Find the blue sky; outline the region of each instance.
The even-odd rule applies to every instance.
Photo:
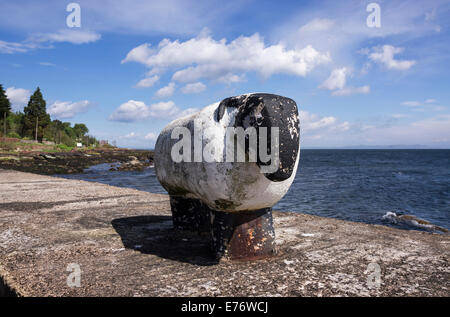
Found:
[[[0,82],[5,88],[15,110],[21,110],[36,87],[41,87],[51,116],[65,121],[86,123],[94,136],[128,147],[152,148],[160,130],[171,120],[229,96],[250,92],[268,92],[287,96],[296,100],[300,110],[303,147],[337,147],[363,145],[426,145],[431,147],[450,148],[450,1],[376,1],[380,9],[380,27],[368,27],[366,20],[371,13],[365,10],[371,1],[161,1],[77,1],[81,9],[81,27],[69,28],[66,23],[68,1],[0,1]]]

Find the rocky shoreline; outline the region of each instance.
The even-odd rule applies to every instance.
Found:
[[[43,175],[66,174],[81,173],[87,168],[91,166],[103,163],[115,163],[119,166],[112,166],[110,170],[143,170],[144,168],[153,164],[153,151],[147,150],[120,149],[116,148],[113,149],[82,150],[66,152],[56,152],[52,153],[44,152],[36,152],[0,153],[0,168],[35,173]]]

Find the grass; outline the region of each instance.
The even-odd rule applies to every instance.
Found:
[[[74,148],[69,146],[68,146],[64,144],[59,144],[55,146],[57,147],[57,148],[63,151],[70,151]]]
[[[29,152],[44,152],[49,153],[64,152],[68,152],[74,149],[75,147],[64,145],[66,144],[57,144],[31,143],[24,142],[30,138],[24,138],[21,140],[6,140],[0,137],[0,152],[7,153]],[[98,146],[91,145],[88,147],[78,148],[79,151],[92,151],[98,149],[113,149],[117,148],[110,145],[106,145]],[[90,153],[94,155],[99,155],[99,153]]]
[[[63,144],[54,145],[50,145],[38,143],[11,142],[4,142],[0,141],[0,151],[5,152],[11,152],[11,153],[27,151],[49,152],[64,152],[71,151],[74,147],[70,147]]]

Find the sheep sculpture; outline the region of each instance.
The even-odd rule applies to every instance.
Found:
[[[300,150],[300,131],[297,105],[292,99],[272,94],[262,93],[252,93],[228,98],[208,106],[196,113],[173,121],[162,130],[156,142],[154,159],[156,174],[159,181],[169,194],[174,227],[180,229],[210,232],[212,239],[212,247],[217,258],[225,258],[237,260],[249,260],[269,257],[275,253],[275,236],[272,217],[272,208],[287,192],[294,179],[299,162]]]

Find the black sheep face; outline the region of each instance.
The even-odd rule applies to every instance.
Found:
[[[241,127],[245,129],[249,127],[254,127],[259,134],[259,127],[267,127],[267,153],[270,154],[271,142],[271,127],[279,127],[279,165],[277,171],[272,173],[264,173],[269,180],[276,182],[283,181],[289,178],[292,174],[294,170],[297,157],[299,151],[300,133],[298,113],[298,109],[295,101],[289,98],[273,94],[259,93],[248,95],[243,95],[224,99],[219,105],[216,112],[216,120],[220,122],[227,107],[238,108],[238,112],[235,119],[234,127]],[[263,162],[260,158],[258,151],[258,166],[269,165],[271,162]],[[246,143],[246,151],[248,151],[248,143]],[[258,148],[259,150],[259,137],[258,139]]]

